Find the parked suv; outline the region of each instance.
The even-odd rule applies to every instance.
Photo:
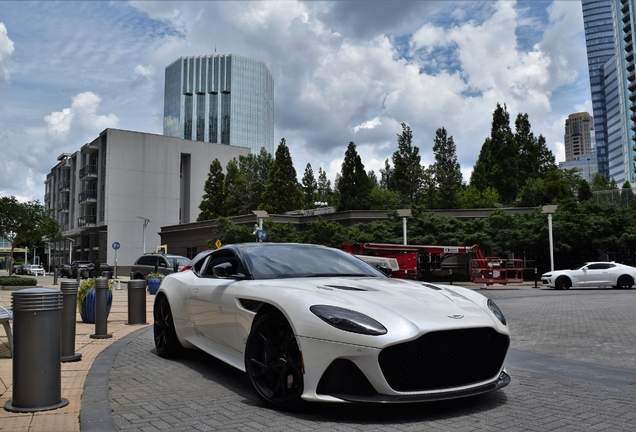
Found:
[[[79,268],[80,276],[82,278],[90,277],[90,273],[89,264],[92,269],[93,265],[91,261],[73,261],[70,267],[69,272],[67,277],[73,279],[77,278],[78,270]]]
[[[131,269],[131,279],[145,279],[148,274],[154,272],[156,266],[159,273],[166,275],[173,273],[175,264],[177,265],[177,271],[189,264],[190,260],[186,257],[177,255],[161,254],[145,254],[138,258]]]

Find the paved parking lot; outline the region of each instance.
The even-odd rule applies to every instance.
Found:
[[[636,290],[590,289],[573,289],[566,291],[538,289],[527,286],[498,288],[479,291],[495,301],[504,312],[512,332],[512,343],[506,366],[512,378],[512,384],[500,391],[466,399],[410,405],[357,406],[351,405],[311,405],[297,413],[283,413],[265,409],[250,389],[244,374],[204,354],[192,353],[179,360],[163,360],[155,354],[150,326],[135,333],[111,354],[109,403],[117,429],[127,431],[153,431],[158,430],[195,431],[231,430],[252,431],[419,431],[423,430],[440,431],[636,431]]]

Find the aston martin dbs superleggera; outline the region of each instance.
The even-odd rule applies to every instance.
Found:
[[[356,257],[340,250],[308,244],[247,243],[230,245],[212,251],[188,271],[172,274],[163,280],[154,302],[154,338],[158,355],[171,358],[187,347],[199,349],[245,372],[258,397],[267,405],[279,409],[293,409],[305,401],[384,403],[399,403],[446,399],[474,395],[502,388],[511,381],[503,367],[510,341],[510,334],[505,318],[496,304],[475,291],[453,285],[445,286],[390,278]]]

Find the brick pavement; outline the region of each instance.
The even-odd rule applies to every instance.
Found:
[[[85,356],[73,370],[63,371],[63,387],[79,387],[74,381],[85,381],[81,403],[82,431],[155,431],[160,430],[191,431],[218,430],[266,431],[290,430],[387,431],[476,431],[631,431],[636,429],[636,290],[580,290],[558,291],[532,288],[528,283],[522,287],[493,287],[479,292],[496,301],[506,316],[513,334],[511,352],[506,367],[512,377],[512,384],[500,391],[466,399],[422,404],[372,406],[312,404],[298,413],[281,413],[264,408],[251,390],[244,374],[205,354],[193,352],[178,360],[163,360],[154,353],[151,326],[124,326],[125,317],[110,314],[108,327],[114,338],[101,347],[99,340],[90,339],[83,345],[82,338],[95,330],[78,330],[77,347]],[[0,413],[0,431],[79,430],[78,401],[63,390],[62,395],[71,401],[68,408],[37,414]],[[4,335],[0,335],[0,404],[10,399],[10,389],[2,347]],[[79,364],[94,362],[89,371],[83,371]],[[6,303],[1,290],[0,301]]]

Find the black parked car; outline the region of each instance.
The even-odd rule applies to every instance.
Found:
[[[70,265],[68,264],[60,264],[58,268],[58,276],[61,277],[70,277]]]
[[[78,270],[81,278],[86,278],[91,277],[89,269],[89,264],[92,268],[93,264],[91,261],[73,261],[70,267],[68,277],[73,279],[77,278]]]

